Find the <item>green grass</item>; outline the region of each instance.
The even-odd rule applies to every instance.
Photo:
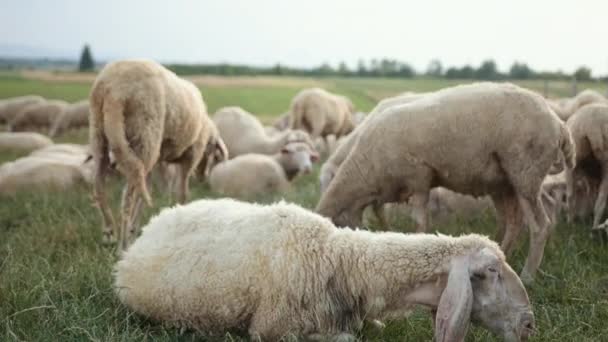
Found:
[[[130,311],[119,303],[112,290],[112,266],[116,260],[113,251],[101,245],[100,218],[91,204],[89,188],[79,187],[69,192],[21,193],[13,197],[0,197],[0,341],[122,341],[135,340],[178,341],[207,340],[196,332],[183,332],[150,321]],[[588,222],[569,225],[561,222],[546,249],[544,261],[537,282],[528,289],[538,323],[538,333],[532,341],[604,341],[608,339],[608,248],[589,236]],[[203,87],[204,96],[212,111],[221,106],[238,105],[263,116],[277,115],[286,109],[297,88],[257,87]],[[351,96],[357,105],[367,109],[372,107],[375,94],[386,94],[409,90],[423,91],[436,89],[452,83],[441,80],[321,79],[322,83],[329,89]],[[88,93],[88,85],[81,83],[51,83],[22,80],[13,75],[0,78],[0,98],[33,93],[71,100],[79,99]],[[383,333],[367,328],[360,333],[363,339],[378,341],[427,341],[432,339],[431,321],[425,312],[418,310],[407,319],[390,322]],[[487,213],[471,219],[455,218],[449,222],[433,227],[433,231],[451,234],[478,232],[493,236],[496,224],[493,215]],[[313,208],[318,200],[317,172],[297,179],[293,190],[283,196],[269,195],[257,199],[265,203],[282,198]],[[171,204],[170,197],[155,190],[155,207],[143,211],[142,223],[162,208]],[[525,238],[509,261],[517,271],[521,269],[527,250]],[[217,197],[205,185],[192,180],[192,198]],[[495,339],[482,329],[473,327],[466,341],[490,341]],[[61,137],[58,141],[86,141],[86,129]],[[394,222],[394,230],[412,231],[411,219],[401,218]],[[118,204],[121,187],[115,182],[109,186],[113,204]],[[17,152],[2,152],[0,162],[12,160],[20,156]]]

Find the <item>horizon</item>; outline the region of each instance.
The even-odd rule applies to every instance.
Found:
[[[522,0],[513,1],[506,6],[494,1],[470,0],[454,3],[445,0],[429,3],[405,4],[397,1],[381,0],[366,4],[342,0],[326,3],[319,0],[310,0],[305,3],[289,4],[274,0],[259,1],[255,3],[239,0],[205,4],[188,0],[179,0],[167,5],[159,1],[131,1],[127,3],[112,0],[93,6],[89,3],[67,0],[54,2],[52,6],[41,0],[8,1],[0,3],[0,20],[4,23],[0,33],[0,57],[65,58],[77,60],[85,42],[90,45],[95,61],[106,61],[127,58],[149,58],[163,63],[204,64],[232,64],[268,67],[278,64],[289,67],[312,68],[328,62],[333,68],[343,61],[353,70],[361,58],[367,63],[373,59],[389,58],[410,64],[420,74],[434,58],[440,60],[444,69],[466,65],[478,66],[486,59],[493,59],[501,72],[507,71],[515,61],[525,63],[536,71],[561,71],[570,73],[582,66],[591,68],[593,77],[608,75],[608,46],[596,43],[604,40],[608,29],[602,22],[608,4],[597,0],[587,0],[571,5],[544,0],[530,4]]]

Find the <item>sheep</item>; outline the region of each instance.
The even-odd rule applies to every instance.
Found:
[[[478,83],[444,89],[411,103],[392,107],[371,116],[363,125],[356,143],[318,203],[316,212],[332,219],[337,225],[359,226],[363,209],[368,205],[410,200],[419,231],[425,231],[428,223],[427,206],[430,188],[441,186],[460,193],[477,196],[490,195],[496,207],[504,236],[502,240],[502,247],[508,255],[512,251],[513,243],[521,231],[521,218],[524,218],[530,229],[530,251],[521,275],[524,281],[530,283],[541,262],[550,224],[540,199],[541,184],[549,169],[561,153],[569,169],[575,164],[573,145],[569,131],[551,110],[540,95],[511,84]]]
[[[91,161],[86,161],[85,155],[79,157],[75,156],[52,154],[36,154],[38,155],[20,158],[12,162],[3,163],[0,167],[0,194],[7,195],[11,195],[24,190],[59,190],[64,191],[80,183],[92,184],[94,166]]]
[[[592,229],[597,229],[604,212],[608,190],[608,147],[606,143],[608,136],[608,104],[596,103],[584,106],[568,119],[566,124],[572,135],[576,150],[576,167],[566,172],[568,212],[568,221],[573,219],[579,196],[575,196],[574,186],[579,180],[584,179],[595,188],[597,188]]]
[[[294,204],[280,203],[269,205],[252,204],[228,199],[194,201],[186,205],[165,209],[148,223],[142,234],[126,252],[114,267],[114,287],[119,300],[132,310],[149,318],[176,326],[192,328],[210,335],[219,334],[229,329],[246,330],[252,340],[275,341],[291,336],[316,340],[354,340],[353,333],[360,328],[364,320],[398,319],[407,316],[416,305],[429,308],[435,316],[435,336],[437,341],[463,341],[471,320],[510,341],[526,340],[534,329],[534,316],[525,288],[496,243],[483,236],[473,234],[456,237],[426,234],[376,233],[363,230],[339,229],[327,219]]]
[[[276,118],[271,127],[273,127],[278,131],[283,131],[289,128],[290,113],[289,112],[285,112],[278,117]]]
[[[52,138],[63,133],[69,129],[89,127],[89,104],[88,100],[84,100],[70,105],[53,121],[49,134]]]
[[[109,150],[113,152],[118,170],[127,180],[121,203],[121,214],[119,250],[125,248],[136,233],[137,228],[134,220],[138,217],[142,197],[148,205],[152,206],[152,200],[146,185],[146,177],[156,164],[162,161],[180,164],[178,202],[183,203],[188,197],[188,181],[202,159],[212,132],[212,123],[207,114],[206,106],[199,90],[190,82],[182,79],[158,63],[147,60],[123,60],[107,64],[97,76],[90,93],[90,141],[93,158],[97,167],[94,191],[94,197],[102,216],[104,242],[114,242],[114,221],[105,197],[105,177],[110,163]]]
[[[321,190],[322,194],[326,190],[338,169],[342,163],[347,157],[358,138],[359,132],[364,129],[363,127],[368,118],[375,114],[395,105],[409,103],[417,100],[430,93],[415,94],[410,92],[406,92],[396,96],[384,99],[378,103],[374,109],[358,124],[354,131],[347,135],[335,150],[335,153],[331,153],[330,156],[322,166],[319,176]]]
[[[338,138],[349,133],[354,129],[354,125],[352,117],[354,110],[354,106],[348,98],[330,93],[323,89],[319,88],[309,88],[301,91],[292,99],[290,110],[290,128],[295,129],[302,129],[308,132],[313,138],[320,137],[325,137],[330,134],[334,134]]]
[[[43,97],[36,95],[25,95],[27,96],[22,96],[0,100],[0,123],[7,123],[11,121],[17,114],[21,110],[26,106],[34,104],[39,104],[45,102],[45,100]]]
[[[51,100],[46,102],[31,104],[26,106],[16,114],[14,118],[8,123],[8,130],[16,132],[30,130],[42,130],[46,133],[55,119],[64,111],[68,104],[62,100]]]
[[[608,104],[608,100],[603,95],[596,91],[591,89],[586,89],[579,93],[573,98],[569,101],[567,101],[564,107],[565,114],[567,119],[581,108],[589,104],[596,103],[601,103]]]
[[[52,145],[53,141],[49,138],[41,134],[33,132],[0,132],[0,151],[5,151],[10,150],[28,152],[41,148]]]
[[[83,156],[87,156],[91,153],[89,145],[71,144],[53,144],[47,146],[41,147],[30,153],[30,156],[44,155],[51,154],[62,154]]]
[[[258,154],[244,154],[225,162],[220,163],[210,171],[209,181],[211,189],[216,192],[236,198],[251,198],[268,193],[286,192],[289,188],[289,183],[300,173],[310,173],[312,169],[312,164],[318,160],[318,155],[305,143],[296,142],[285,145],[279,153],[273,156]]]
[[[265,132],[264,128],[257,118],[239,107],[223,107],[214,114],[213,120],[217,127],[222,138],[228,149],[230,157],[233,158],[243,154],[252,153],[272,155],[278,153],[287,143],[299,141],[306,142],[313,146],[309,136],[306,132],[299,130],[286,130],[281,132],[274,136],[268,136]]]

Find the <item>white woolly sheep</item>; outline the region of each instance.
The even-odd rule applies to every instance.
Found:
[[[29,105],[42,103],[46,101],[43,97],[36,95],[27,95],[23,96],[5,99],[0,100],[0,123],[7,123],[11,121],[17,114],[20,111],[25,107]]]
[[[575,195],[574,187],[575,183],[583,179],[594,188],[597,188],[597,196],[595,200],[594,215],[592,228],[597,229],[603,215],[608,194],[608,147],[606,143],[608,136],[608,104],[591,104],[583,107],[567,120],[566,124],[572,135],[576,149],[576,168],[566,171],[568,207],[568,218],[570,222],[573,218],[579,197]]]
[[[8,130],[16,132],[31,130],[41,130],[47,133],[55,119],[67,108],[68,104],[62,100],[51,100],[40,103],[36,103],[28,105],[21,109],[9,123],[8,126]]]
[[[549,108],[545,101],[540,95],[510,84],[481,83],[447,88],[410,103],[393,107],[373,115],[364,123],[355,146],[339,169],[317,206],[317,212],[332,219],[338,225],[360,226],[362,210],[368,205],[400,201],[410,197],[419,231],[424,231],[428,223],[427,204],[431,187],[442,186],[460,193],[477,196],[489,194],[496,207],[500,223],[506,227],[502,243],[503,250],[508,251],[523,227],[519,220],[524,217],[530,231],[530,251],[521,275],[524,281],[531,282],[541,262],[550,224],[540,199],[541,183],[561,152],[569,169],[574,166],[574,149],[570,134],[565,126]]]
[[[312,164],[318,160],[318,154],[305,143],[289,143],[283,147],[279,153],[273,156],[258,154],[245,154],[219,164],[210,171],[209,182],[210,186],[213,191],[232,197],[241,198],[252,198],[267,193],[285,192],[289,187],[291,181],[300,173],[310,173],[312,169]]]
[[[62,113],[56,117],[51,127],[49,134],[52,138],[63,133],[69,129],[89,127],[89,103],[87,99],[79,102],[68,105]]]
[[[47,137],[41,134],[32,132],[0,132],[0,151],[4,151],[11,150],[27,152],[52,145],[53,141]]]
[[[200,92],[194,84],[178,77],[172,72],[155,62],[144,60],[125,60],[107,64],[99,74],[93,85],[90,96],[90,140],[93,157],[97,166],[95,188],[95,198],[103,218],[104,239],[111,242],[114,238],[114,221],[105,197],[105,177],[109,164],[109,150],[113,152],[119,172],[125,176],[127,182],[121,205],[120,240],[120,247],[125,248],[137,231],[133,220],[138,216],[142,196],[150,206],[152,201],[146,185],[146,177],[156,164],[161,161],[180,164],[179,202],[185,202],[188,196],[188,181],[203,157],[211,134],[211,121],[207,115],[206,107]]]
[[[347,135],[341,143],[336,148],[335,152],[330,154],[330,156],[322,166],[319,176],[321,190],[322,194],[326,190],[338,169],[350,152],[358,138],[359,134],[368,118],[375,114],[395,105],[409,103],[422,98],[430,93],[425,93],[417,94],[409,92],[406,92],[399,95],[381,100],[376,106],[357,126],[354,131]]]
[[[3,163],[0,167],[0,194],[14,194],[23,190],[60,190],[64,191],[80,183],[92,183],[94,166],[91,161],[86,162],[86,155],[78,157],[65,154],[61,155],[57,154],[38,154],[35,156],[31,156],[20,158],[12,162]]]
[[[287,143],[300,141],[309,143],[312,147],[314,145],[306,132],[299,130],[285,130],[273,136],[267,135],[263,126],[256,117],[239,107],[225,107],[218,110],[213,116],[213,120],[229,152],[231,158],[244,154],[253,153],[271,155],[278,153]]]
[[[586,89],[575,96],[574,98],[546,99],[547,102],[551,108],[563,121],[567,121],[575,113],[581,108],[589,104],[600,103],[608,104],[608,99],[598,92],[590,89]]]
[[[330,134],[334,134],[338,138],[349,133],[354,129],[354,125],[352,115],[354,111],[354,107],[351,101],[344,96],[332,94],[321,88],[312,88],[303,90],[296,95],[292,101],[290,109],[290,127],[293,129],[302,129],[310,134],[312,138],[321,137],[325,137]]]
[[[274,341],[290,336],[322,340],[352,340],[364,321],[406,317],[416,305],[430,308],[435,315],[435,337],[437,341],[463,341],[471,320],[510,341],[526,340],[534,329],[534,315],[524,286],[509,265],[497,244],[485,237],[473,234],[457,237],[438,235],[383,233],[336,228],[329,220],[293,204],[280,203],[266,206],[223,199],[219,200],[202,200],[164,210],[143,229],[143,233],[125,253],[115,267],[115,288],[120,301],[133,310],[150,318],[178,326],[193,328],[210,335],[230,329],[246,330],[253,340]]]

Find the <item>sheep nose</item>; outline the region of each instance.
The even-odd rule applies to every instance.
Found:
[[[531,336],[534,333],[535,329],[535,322],[533,314],[529,312],[526,312],[521,314],[520,321],[520,336],[523,341],[526,341],[530,335]]]

